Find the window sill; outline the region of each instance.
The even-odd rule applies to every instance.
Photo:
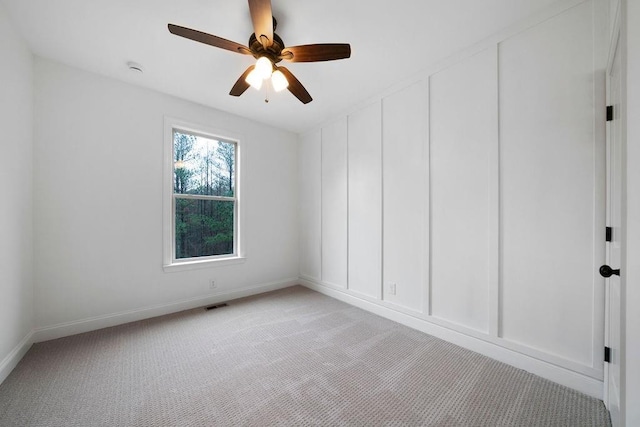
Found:
[[[182,262],[178,262],[171,264],[166,264],[162,266],[165,273],[170,272],[175,272],[184,271],[207,268],[212,268],[240,264],[245,262],[246,258],[242,256],[236,256],[238,257],[233,257],[217,259],[212,259]]]

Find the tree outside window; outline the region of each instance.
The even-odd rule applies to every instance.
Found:
[[[174,228],[174,256],[177,261],[192,258],[232,255],[236,253],[237,218],[236,173],[237,143],[174,129],[173,134],[173,194]]]

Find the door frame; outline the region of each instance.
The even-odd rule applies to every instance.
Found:
[[[616,419],[612,418],[613,427],[624,426],[624,409],[625,405],[624,392],[624,368],[625,338],[623,277],[619,277],[620,285],[619,330],[619,370],[620,384],[618,384],[619,413]],[[617,55],[624,55],[623,49],[621,25],[621,14],[620,7],[617,8],[610,34],[605,75],[606,81],[606,105],[613,105],[610,98],[611,90],[611,74]],[[606,214],[607,226],[611,226],[611,164],[613,160],[611,156],[610,125],[607,125],[606,134]],[[620,165],[621,170],[617,172],[621,175],[621,193],[620,197],[621,223],[618,231],[621,245],[620,264],[611,268],[620,268],[623,275],[624,242],[625,237],[624,210],[624,165]],[[621,76],[620,99],[614,107],[620,110],[613,115],[621,121],[620,125],[621,131],[618,137],[622,139],[619,143],[621,150],[624,143],[624,128],[625,124],[623,110],[623,102],[625,88],[624,81],[624,58],[621,57]],[[605,346],[610,346],[610,282],[606,280],[605,303],[605,325],[604,332]],[[606,406],[610,411],[610,402],[609,383],[611,363],[604,362],[603,400]],[[606,242],[606,255],[605,264],[610,265],[610,243]]]

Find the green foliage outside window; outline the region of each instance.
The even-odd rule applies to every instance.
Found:
[[[174,131],[174,191],[175,213],[175,259],[234,254],[235,213],[236,205],[235,199],[236,144],[202,137],[190,134]]]

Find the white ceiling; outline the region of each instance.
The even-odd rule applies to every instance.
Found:
[[[561,0],[272,0],[273,13],[278,21],[277,32],[287,45],[318,43],[351,43],[352,51],[351,59],[319,63],[292,63],[287,66],[305,86],[315,100],[305,106],[287,91],[271,95],[269,104],[264,103],[264,93],[251,88],[239,98],[228,96],[229,91],[239,76],[253,61],[252,57],[214,48],[172,35],[167,30],[168,23],[189,27],[245,44],[253,30],[246,0],[1,0],[17,28],[37,55],[243,116],[287,130],[302,132],[345,111],[354,105],[372,97],[394,84],[526,17]],[[126,67],[128,60],[143,64],[145,72],[137,75]]]

